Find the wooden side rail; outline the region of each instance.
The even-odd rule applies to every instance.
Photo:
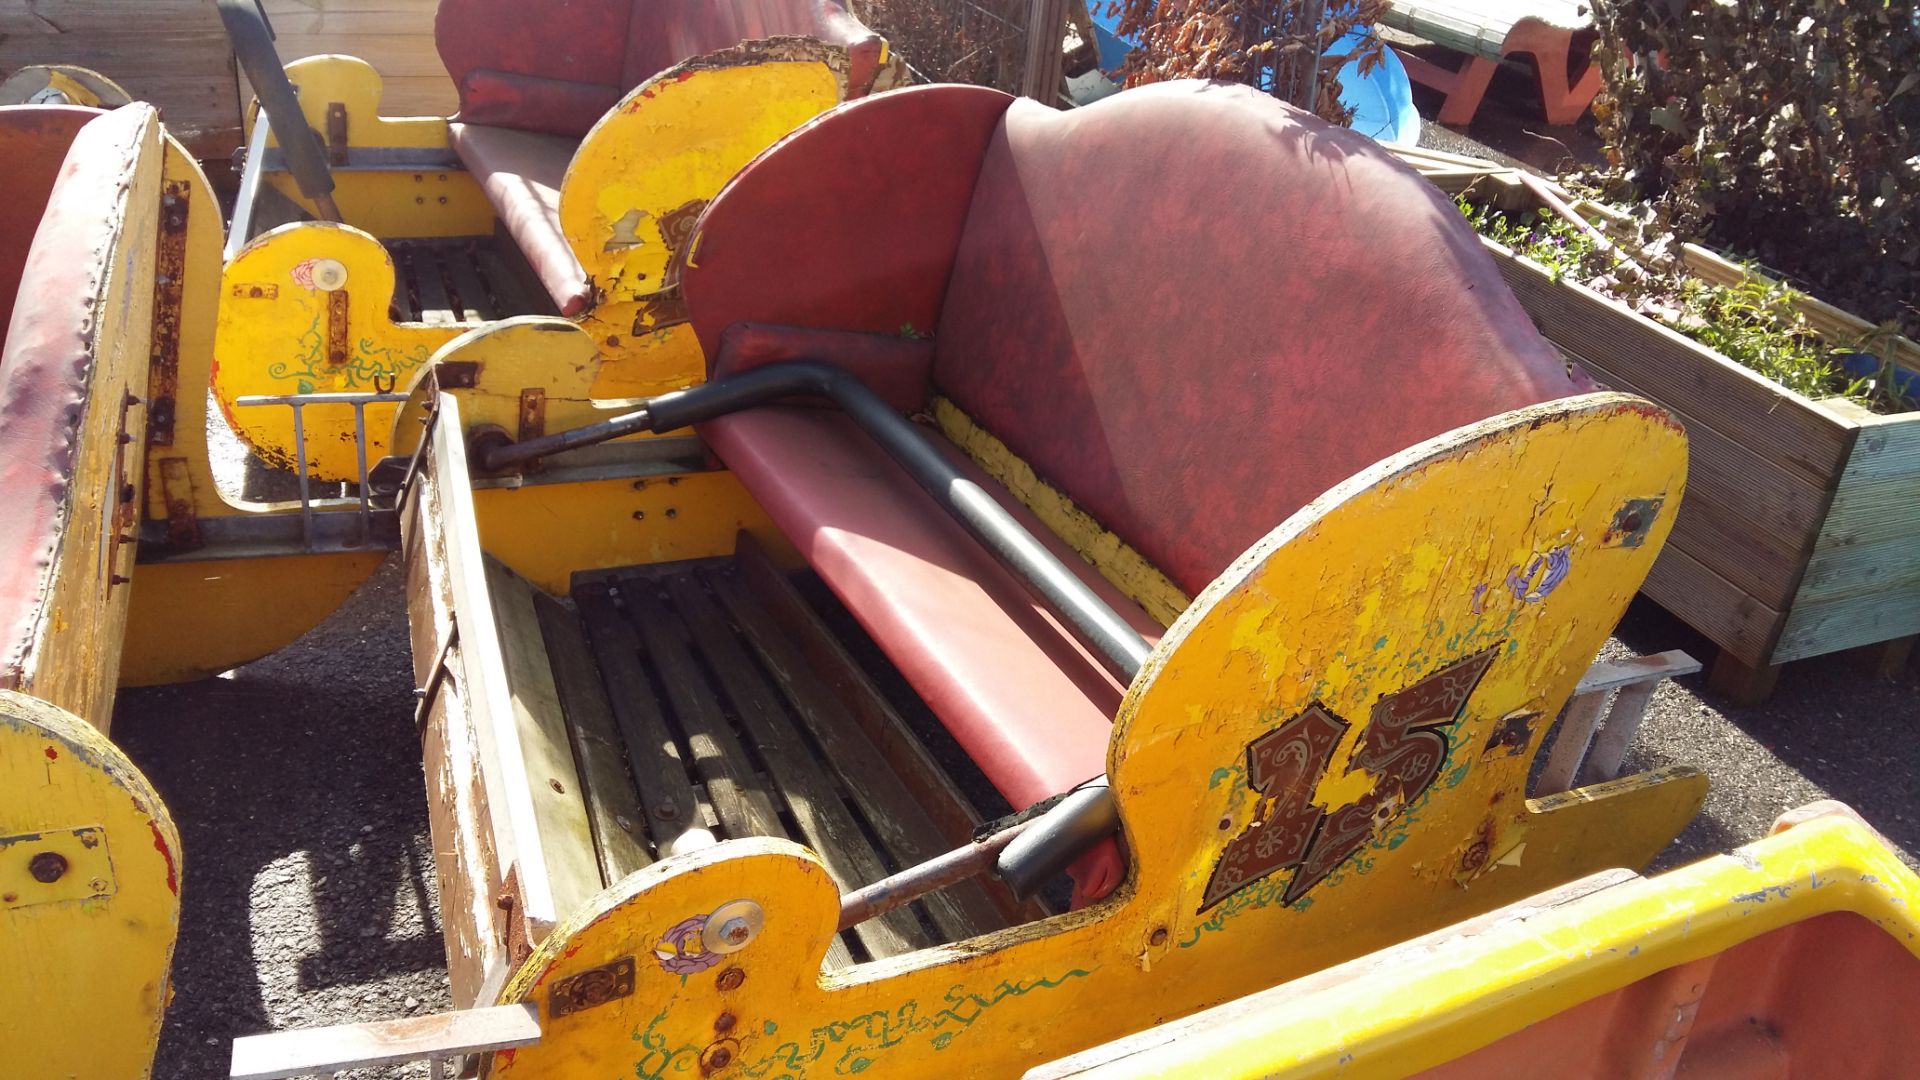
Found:
[[[1682,650],[1672,650],[1657,654],[1594,664],[1580,681],[1563,714],[1560,730],[1540,777],[1538,795],[1555,794],[1578,786],[1616,778],[1627,747],[1644,716],[1652,694],[1662,680],[1699,671],[1703,665]]]
[[[525,1003],[398,1019],[272,1033],[235,1039],[229,1077],[233,1080],[268,1080],[427,1060],[432,1062],[429,1074],[436,1080],[452,1076],[446,1069],[447,1058],[534,1045],[541,1039],[537,1004]]]

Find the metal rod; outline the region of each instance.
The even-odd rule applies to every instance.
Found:
[[[551,453],[643,431],[669,431],[794,396],[824,397],[834,403],[1026,586],[1120,680],[1130,684],[1151,652],[1148,642],[981,487],[959,470],[910,422],[850,373],[822,362],[801,361],[767,365],[649,400],[644,408],[613,420],[493,450],[486,455],[486,467],[494,469]],[[1082,787],[1039,818],[1028,840],[1004,848],[996,862],[996,872],[1022,899],[1118,827],[1118,812],[1103,776]]]
[[[653,399],[646,404],[654,430],[671,430],[796,395],[823,396],[837,405],[929,494],[1004,563],[1122,682],[1131,682],[1151,650],[1145,639],[1029,532],[985,490],[959,470],[915,426],[847,371],[818,362],[794,362],[768,365]]]
[[[361,523],[360,541],[363,545],[371,539],[371,520],[369,494],[367,489],[368,473],[364,409],[364,402],[355,402],[353,406],[355,415],[355,426],[354,430],[357,465],[359,508]]]
[[[302,520],[303,542],[308,550],[313,550],[313,510],[310,496],[307,458],[304,437],[304,428],[302,403],[296,400],[292,404],[294,423],[294,437]]]
[[[1003,849],[1040,819],[1027,819],[997,833],[955,849],[844,895],[842,899],[838,930],[842,931],[879,916],[922,896],[976,876],[990,869]]]
[[[643,407],[634,412],[585,426],[491,449],[483,455],[481,465],[487,472],[500,472],[532,460],[579,447],[601,443],[634,434],[657,430],[647,409]]]

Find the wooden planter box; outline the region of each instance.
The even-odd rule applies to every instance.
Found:
[[[1920,413],[1879,417],[1841,399],[1815,401],[1796,394],[1579,283],[1553,280],[1549,271],[1489,242],[1503,275],[1543,334],[1595,377],[1611,386],[1650,398],[1676,414],[1687,427],[1691,446],[1690,477],[1673,532],[1643,591],[1721,646],[1715,681],[1756,698],[1770,689],[1773,668],[1787,661],[1920,634]]]
[[[1712,674],[1715,686],[1754,701],[1766,695],[1782,662],[1920,635],[1920,413],[1878,416],[1840,398],[1812,401],[1583,285],[1555,278],[1546,268],[1485,240],[1505,279],[1544,335],[1598,380],[1656,401],[1684,421],[1691,444],[1690,476],[1675,528],[1643,591],[1711,639],[1722,649]],[[1457,193],[1478,180],[1502,210],[1534,208],[1538,200],[1506,170],[1474,159],[1395,148],[1445,190]],[[1812,327],[1838,343],[1856,340],[1872,326],[1816,299],[1799,304]],[[1723,285],[1744,279],[1748,271],[1707,250],[1689,244],[1682,255],[1693,274]],[[1901,366],[1920,370],[1920,346],[1900,338],[1894,349]],[[1574,208],[1606,225],[1607,210],[1578,202]]]

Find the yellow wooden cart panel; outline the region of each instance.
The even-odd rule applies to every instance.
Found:
[[[23,694],[0,690],[0,974],[0,1075],[25,1078],[134,1078],[148,1076],[169,994],[168,976],[179,916],[180,838],[157,793],[126,757],[92,726],[74,715]]]
[[[501,996],[541,1006],[543,1043],[495,1057],[496,1077],[687,1076],[731,1067],[744,1075],[1001,1075],[1346,959],[1605,867],[1642,865],[1698,811],[1705,777],[1674,768],[1534,801],[1524,797],[1528,768],[1550,724],[1645,574],[1669,527],[1685,472],[1685,438],[1667,415],[1625,395],[1597,395],[1520,411],[1434,440],[1363,472],[1291,519],[1233,565],[1175,622],[1130,690],[1116,723],[1108,764],[1134,869],[1122,889],[1091,908],[959,943],[825,974],[820,966],[838,917],[839,893],[814,854],[782,840],[738,840],[653,865],[610,888],[543,942]],[[764,927],[730,955],[704,946],[704,923],[743,901],[759,907]],[[631,992],[574,1011],[581,987],[631,967]]]

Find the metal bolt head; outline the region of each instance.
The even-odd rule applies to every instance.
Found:
[[[97,894],[104,893],[108,890],[109,882],[103,878],[93,878],[89,883],[90,890]]]
[[[716,981],[716,985],[720,990],[727,991],[738,989],[744,982],[745,974],[741,968],[731,967],[721,972]]]
[[[764,924],[765,915],[760,905],[752,900],[741,899],[728,902],[715,909],[708,917],[702,934],[703,944],[708,951],[724,955],[738,952],[747,947],[758,934]]]
[[[1149,944],[1154,947],[1158,947],[1163,945],[1167,942],[1169,935],[1168,929],[1161,927],[1155,929],[1151,934],[1149,940]]]
[[[48,884],[56,882],[65,874],[68,868],[68,863],[65,857],[56,852],[46,851],[36,854],[29,862],[29,872],[39,883]]]

